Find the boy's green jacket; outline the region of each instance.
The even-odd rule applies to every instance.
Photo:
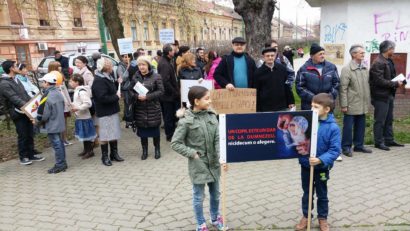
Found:
[[[179,122],[172,139],[171,148],[178,153],[188,158],[189,175],[193,184],[204,184],[218,181],[220,176],[219,147],[219,140],[218,121],[215,112],[207,110],[196,112],[188,109],[185,113],[184,117],[180,118]],[[196,153],[199,153],[200,159],[195,159],[194,157]]]

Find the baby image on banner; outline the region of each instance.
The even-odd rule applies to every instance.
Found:
[[[318,120],[313,118],[315,113],[311,111],[297,111],[293,112],[286,111],[282,112],[264,113],[242,114],[234,114],[220,115],[220,147],[221,159],[227,163],[236,162],[270,160],[296,158],[302,155],[310,155],[312,150],[317,150],[310,144],[316,145],[316,137]]]

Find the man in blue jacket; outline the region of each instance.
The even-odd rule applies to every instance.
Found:
[[[244,38],[240,37],[235,37],[232,41],[233,52],[229,55],[223,56],[221,61],[215,71],[214,76],[215,80],[221,87],[229,90],[233,90],[236,88],[254,88],[254,73],[256,69],[256,65],[254,60],[245,52],[246,46],[246,42]]]
[[[334,100],[336,99],[338,94],[340,81],[336,66],[333,64],[325,60],[325,53],[324,49],[317,44],[312,44],[310,51],[311,58],[300,68],[297,74],[296,79],[296,87],[297,93],[301,99],[301,110],[310,110],[312,98],[316,95],[320,93],[326,93],[331,94]]]

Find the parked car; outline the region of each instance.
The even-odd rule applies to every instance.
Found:
[[[75,58],[79,56],[84,56],[88,59],[89,63],[88,64],[90,67],[93,66],[94,62],[92,58],[92,54],[91,53],[87,54],[80,54],[76,53],[78,54],[64,54],[62,55],[68,58],[69,58],[69,69],[70,67],[74,74],[78,69],[75,65]],[[53,56],[46,56],[48,57],[44,57],[40,63],[37,68],[37,77],[40,78],[46,74],[47,74],[48,70],[48,66],[50,62],[55,61],[55,57]],[[101,54],[101,56],[108,59],[112,62],[114,67],[114,71],[113,71],[116,78],[116,71],[119,64],[119,62],[110,56],[103,54]]]

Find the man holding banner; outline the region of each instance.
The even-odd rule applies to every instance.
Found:
[[[255,75],[255,87],[257,91],[257,112],[277,111],[281,111],[293,108],[295,104],[294,97],[290,87],[286,83],[288,75],[286,67],[278,63],[275,63],[275,59],[277,51],[276,48],[268,47],[263,50],[262,54],[264,58],[264,64],[256,70]]]
[[[245,52],[246,46],[246,42],[244,38],[240,37],[237,37],[232,40],[232,44],[233,50],[231,54],[224,56],[215,71],[214,76],[215,81],[223,88],[230,90],[234,90],[236,88],[253,88],[254,84],[254,73],[256,69],[256,65],[254,60]]]

